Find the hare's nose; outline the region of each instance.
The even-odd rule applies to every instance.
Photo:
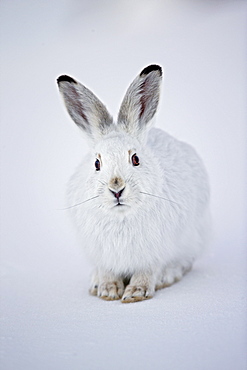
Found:
[[[110,189],[109,189],[112,194],[114,194],[114,195],[117,199],[118,201],[121,196],[125,188],[125,187],[120,190],[121,191],[116,192]]]

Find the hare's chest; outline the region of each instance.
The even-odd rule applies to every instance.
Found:
[[[99,222],[96,228],[92,226],[90,232],[88,229],[87,238],[87,243],[85,247],[93,262],[98,266],[108,270],[115,271],[116,273],[127,274],[132,273],[139,269],[146,269],[160,262],[160,255],[161,257],[163,247],[161,238],[158,234],[158,230],[153,233],[142,223],[132,220],[131,222],[125,221],[117,222],[115,219],[115,222]]]

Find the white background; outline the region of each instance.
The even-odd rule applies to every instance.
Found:
[[[33,1],[2,0],[0,4],[1,60],[1,350],[1,368],[5,370],[16,369],[222,369],[246,369],[247,336],[246,331],[246,157],[246,25],[247,1],[193,0],[159,0],[81,1],[77,0]],[[93,90],[115,117],[127,86],[145,66],[152,63],[163,65],[165,74],[156,125],[193,145],[204,159],[211,181],[212,198],[211,205],[214,222],[214,238],[209,252],[181,282],[157,293],[152,300],[136,304],[123,305],[119,302],[105,302],[87,294],[90,268],[82,252],[67,214],[63,209],[66,183],[87,149],[85,142],[65,111],[57,91],[56,78],[61,74],[69,74]]]

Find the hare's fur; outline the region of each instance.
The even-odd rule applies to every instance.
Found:
[[[62,76],[57,80],[68,111],[73,119],[86,135],[92,147],[90,153],[86,156],[69,183],[68,197],[72,215],[82,240],[84,249],[95,266],[90,292],[106,300],[122,299],[122,303],[133,302],[151,298],[156,290],[168,286],[181,279],[184,274],[191,269],[193,262],[203,249],[207,239],[209,223],[209,189],[206,171],[200,159],[192,147],[172,137],[160,129],[150,128],[152,119],[157,109],[161,76],[161,68],[157,66],[149,66],[135,79],[128,89],[119,112],[117,125],[115,124],[103,104],[94,96],[92,92],[68,76]],[[133,155],[137,155],[140,161],[139,165],[133,165]],[[96,171],[95,164],[96,157],[100,164],[100,169]]]

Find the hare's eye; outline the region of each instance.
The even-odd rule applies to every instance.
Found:
[[[100,161],[97,159],[96,158],[95,165],[96,171],[99,171],[100,169]]]
[[[140,164],[139,161],[139,157],[135,154],[137,153],[133,154],[132,159],[132,163],[134,166],[138,166]]]

